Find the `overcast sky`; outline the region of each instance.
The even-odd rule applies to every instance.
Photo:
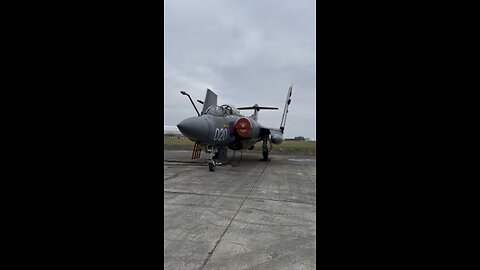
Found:
[[[316,138],[315,125],[316,109],[315,105],[316,83],[316,27],[315,0],[164,0],[164,125],[176,126],[183,119],[197,115],[188,98],[180,94],[181,89],[187,91],[194,100],[204,100],[207,87],[218,95],[218,105],[231,104],[238,107],[255,105],[279,107],[279,110],[260,110],[259,121],[265,127],[279,128],[288,89],[293,82],[292,102],[290,106],[285,129],[285,137],[303,136],[307,138]],[[248,117],[254,110],[241,112]],[[195,101],[197,108],[201,111],[202,105]]]

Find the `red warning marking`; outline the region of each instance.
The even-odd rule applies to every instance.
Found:
[[[202,149],[202,145],[197,142],[196,141],[192,152],[192,159],[198,159],[200,156]]]

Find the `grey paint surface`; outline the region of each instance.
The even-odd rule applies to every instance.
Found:
[[[316,269],[316,159],[311,156],[300,156],[272,155],[270,162],[260,162],[258,154],[244,153],[240,165],[234,167],[235,163],[218,166],[215,173],[205,170],[206,160],[204,156],[194,161],[190,160],[191,151],[164,151],[164,269]],[[236,161],[240,157],[237,150]],[[229,159],[233,156],[230,150]]]

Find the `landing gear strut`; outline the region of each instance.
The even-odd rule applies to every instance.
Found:
[[[269,150],[267,146],[267,142],[268,138],[266,135],[263,139],[262,150],[263,159],[260,160],[263,161],[268,161],[268,158]]]
[[[215,171],[216,164],[214,158],[214,150],[213,146],[209,145],[208,144],[206,152],[208,153],[208,157],[207,159],[210,173],[211,172]]]
[[[212,161],[208,163],[209,169],[210,172],[214,172],[216,167],[215,161],[213,158]]]

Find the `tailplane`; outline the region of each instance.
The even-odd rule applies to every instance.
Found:
[[[254,113],[252,117],[253,118],[256,120],[258,119],[258,111],[262,110],[260,109],[269,110],[278,110],[278,108],[274,107],[270,107],[260,106],[257,104],[253,105],[255,106],[247,107],[240,107],[236,109],[240,110],[244,110],[253,109],[254,111]]]

